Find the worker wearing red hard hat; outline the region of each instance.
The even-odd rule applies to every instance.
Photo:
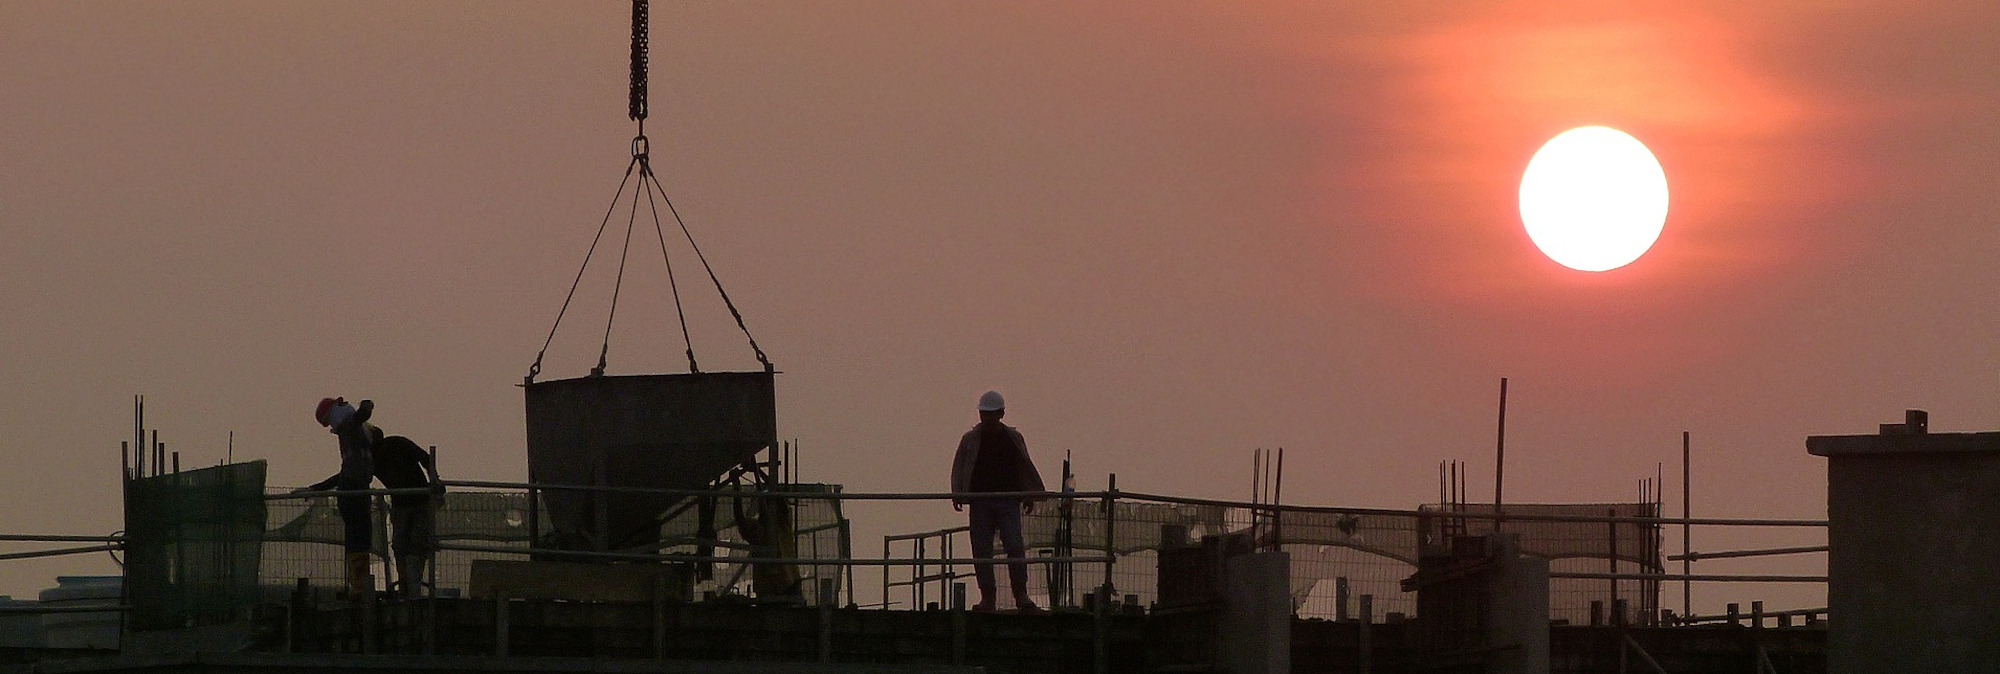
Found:
[[[358,407],[351,406],[342,398],[323,398],[315,408],[314,419],[337,436],[341,459],[339,473],[305,489],[312,490],[362,491],[370,488],[373,477],[372,445],[374,440],[372,427],[367,423],[375,407],[371,400],[362,400]],[[336,500],[343,523],[346,578],[349,592],[357,596],[371,584],[369,555],[372,547],[372,529],[370,519],[370,499],[364,495],[339,495]]]

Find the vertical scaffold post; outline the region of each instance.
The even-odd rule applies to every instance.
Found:
[[[955,666],[964,666],[967,647],[966,612],[966,585],[962,582],[953,582],[951,592],[951,624],[952,630],[951,653],[951,664]]]
[[[539,523],[540,507],[539,488],[535,485],[533,477],[530,476],[530,485],[527,491],[527,514],[528,546],[530,550],[538,548],[541,544],[541,540]]]
[[[1110,473],[1108,479],[1107,490],[1102,499],[1105,520],[1104,555],[1103,577],[1093,602],[1094,636],[1093,671],[1097,674],[1103,674],[1109,671],[1108,618],[1109,605],[1114,592],[1112,578],[1116,555],[1115,531],[1116,511],[1116,473]]]
[[[509,653],[510,637],[510,612],[509,601],[504,588],[496,587],[493,601],[494,625],[494,640],[493,655],[497,657],[507,657]]]
[[[1608,519],[1616,517],[1616,509],[1607,509],[1608,553],[1608,572],[1615,575],[1618,569],[1617,523]],[[1608,580],[1611,605],[1616,609],[1619,599],[1619,582],[1615,577]],[[1622,624],[1624,616],[1613,614],[1612,619],[1614,624]]]
[[[1500,385],[1498,420],[1496,426],[1496,455],[1494,508],[1496,517],[1493,524],[1493,531],[1498,532],[1504,521],[1504,451],[1506,410],[1508,379],[1503,376]]]
[[[832,642],[834,615],[833,608],[837,586],[833,578],[815,578],[818,624],[817,662],[828,663],[832,661]]]
[[[1357,669],[1362,674],[1369,674],[1372,670],[1372,637],[1371,633],[1373,616],[1373,594],[1361,594],[1358,599],[1358,616],[1359,622],[1357,627],[1358,661]]]
[[[436,513],[445,498],[441,485],[434,485],[433,497],[425,500],[426,518],[432,525],[427,528],[428,540],[424,555],[425,559],[426,588],[420,588],[420,592],[425,598],[425,617],[423,655],[435,655],[438,630],[438,608],[437,593],[438,581],[437,554],[439,541],[436,524]],[[437,446],[431,445],[428,452],[432,470],[436,475],[438,455]]]
[[[1689,522],[1691,518],[1690,457],[1690,433],[1684,430],[1682,434],[1683,484],[1683,520],[1682,525],[1683,541],[1682,554],[1683,577],[1682,581],[1683,607],[1683,618],[1693,616],[1691,606],[1691,583],[1688,579],[1691,574],[1692,553],[1691,548],[1691,531]]]
[[[1100,600],[1108,600],[1114,589],[1112,578],[1117,553],[1115,540],[1117,487],[1115,473],[1110,473],[1108,480],[1107,492],[1103,499],[1105,515],[1105,534],[1104,549],[1105,557]]]
[[[842,559],[852,559],[851,534],[850,520],[842,516],[838,522],[840,539],[839,544],[839,554]],[[839,573],[844,577],[846,605],[855,605],[858,601],[854,591],[854,567],[841,567]],[[838,500],[834,502],[835,506],[839,504]]]

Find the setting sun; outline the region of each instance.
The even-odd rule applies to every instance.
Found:
[[[1644,144],[1623,131],[1601,126],[1573,128],[1551,139],[1536,152],[1524,172],[1520,187],[1520,210],[1527,233],[1536,246],[1553,261],[1578,271],[1600,272],[1628,265],[1649,250],[1662,231],[1668,206],[1667,182],[1660,163]]]

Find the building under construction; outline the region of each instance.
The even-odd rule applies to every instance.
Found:
[[[121,576],[63,578],[37,600],[0,604],[0,669],[57,672],[127,671],[902,672],[1778,672],[1985,671],[2000,659],[1992,573],[2000,487],[2000,433],[1930,434],[1921,411],[1867,435],[1808,438],[1808,451],[1829,458],[1829,520],[1707,519],[1663,512],[1662,475],[1625,503],[1468,503],[1459,466],[1441,465],[1436,498],[1414,497],[1410,510],[1284,504],[1277,494],[1278,457],[1258,453],[1256,494],[1246,502],[1190,498],[1120,489],[1070,490],[1023,495],[1046,503],[1024,518],[1031,595],[1048,611],[972,611],[964,595],[974,564],[965,527],[887,535],[880,543],[853,540],[847,505],[857,501],[920,501],[941,509],[953,493],[847,493],[839,485],[799,483],[777,431],[776,373],[683,223],[679,229],[763,368],[745,372],[702,371],[690,343],[685,374],[607,374],[608,337],[587,377],[539,380],[547,341],[523,380],[528,475],[520,483],[445,481],[422,578],[398,578],[394,563],[357,589],[344,582],[342,522],[331,495],[273,489],[261,461],[186,470],[146,430],[141,403],[123,457],[125,528],[120,536],[6,535],[1,540],[66,545],[0,559],[114,552]],[[634,3],[630,117],[640,124],[625,178],[583,263],[586,270],[621,203],[628,208],[627,250],[644,204],[666,257],[668,219],[681,222],[651,169],[646,143],[646,3]],[[1770,607],[1748,600],[1711,615],[1693,615],[1689,584],[1720,583],[1749,596],[1768,583],[1826,583],[1827,606]],[[1692,552],[1693,527],[1824,531],[1821,545]],[[1789,576],[1695,573],[1697,560],[1823,554],[1830,573]],[[374,556],[386,560],[390,526],[377,503]],[[578,289],[574,283],[548,334],[552,342]],[[404,491],[367,490],[377,502]],[[417,586],[416,599],[388,589]]]
[[[35,671],[340,669],[566,671],[656,671],[1359,672],[1866,671],[1830,667],[1829,625],[1841,624],[1839,584],[1834,606],[1768,611],[1759,602],[1719,615],[1696,616],[1664,606],[1662,589],[1694,582],[1824,582],[1824,578],[1693,575],[1685,566],[1704,555],[1662,556],[1665,533],[1689,527],[1827,527],[1826,521],[1667,518],[1657,498],[1622,504],[1468,504],[1461,499],[1463,478],[1444,470],[1438,500],[1407,511],[1280,504],[1268,493],[1240,503],[1108,490],[1051,492],[1024,525],[1033,565],[1030,588],[1048,612],[968,611],[965,580],[971,569],[963,527],[886,536],[879,556],[859,553],[842,505],[857,500],[947,500],[951,494],[859,494],[789,479],[787,445],[772,438],[771,372],[589,377],[531,384],[526,390],[531,480],[522,483],[446,482],[426,578],[400,580],[386,563],[371,590],[353,596],[342,583],[342,527],[328,492],[296,493],[268,488],[262,461],[181,471],[135,421],[135,442],[126,445],[126,533],[48,554],[119,550],[124,575],[58,587],[42,601],[9,606],[6,660]],[[1908,433],[1902,423],[1877,436],[1834,438],[1837,476],[1847,446],[1877,440],[1924,444],[1953,436]],[[1821,548],[1711,552],[1707,557],[1827,552]],[[391,599],[391,583],[418,583],[420,599]]]

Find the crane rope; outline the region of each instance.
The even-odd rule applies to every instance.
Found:
[[[677,287],[677,283],[658,216],[658,206],[654,199],[654,190],[643,187],[649,183],[658,188],[658,180],[652,173],[649,162],[642,158],[641,165],[642,189],[646,189],[649,211],[652,215],[656,233],[668,277],[669,283],[686,349],[690,372],[700,372],[691,344],[685,313]]]
[[[691,372],[699,373],[686,316],[659,215],[659,203],[665,204],[738,327],[747,338],[757,360],[768,373],[775,368],[749,331],[746,323],[696,242],[688,226],[650,166],[648,140],[644,133],[644,121],[647,116],[649,51],[649,14],[647,0],[633,0],[628,116],[638,124],[638,132],[631,144],[631,160],[551,328],[524,381],[530,385],[541,371],[542,362],[576,293],[613,214],[635,173],[640,177],[632,194],[627,225],[597,364],[591,370],[591,376],[602,376],[607,366],[609,341],[614,323],[636,218],[640,192],[644,192],[662,254]]]
[[[645,161],[641,156],[633,159],[641,164],[640,187],[635,189],[628,216],[628,223],[622,247],[605,328],[598,363],[591,371],[591,376],[602,376],[605,372],[609,341],[622,289],[622,281],[629,255],[629,250],[636,218],[638,190],[643,190],[646,181],[644,165]],[[657,220],[656,212],[653,217]]]
[[[583,275],[605,230],[619,200],[639,164],[636,157],[627,168],[616,193],[602,220],[600,225],[553,324],[524,381],[531,384],[541,370],[541,366],[547,351],[576,293]]]
[[[670,198],[658,184],[657,180],[652,181],[653,189],[659,190],[660,197],[668,207],[669,211],[683,232],[686,239],[707,273],[723,302],[748,341],[758,362],[768,371],[773,371],[774,367],[755,340],[738,309],[730,298],[710,265],[700,250],[684,220],[680,215]]]

